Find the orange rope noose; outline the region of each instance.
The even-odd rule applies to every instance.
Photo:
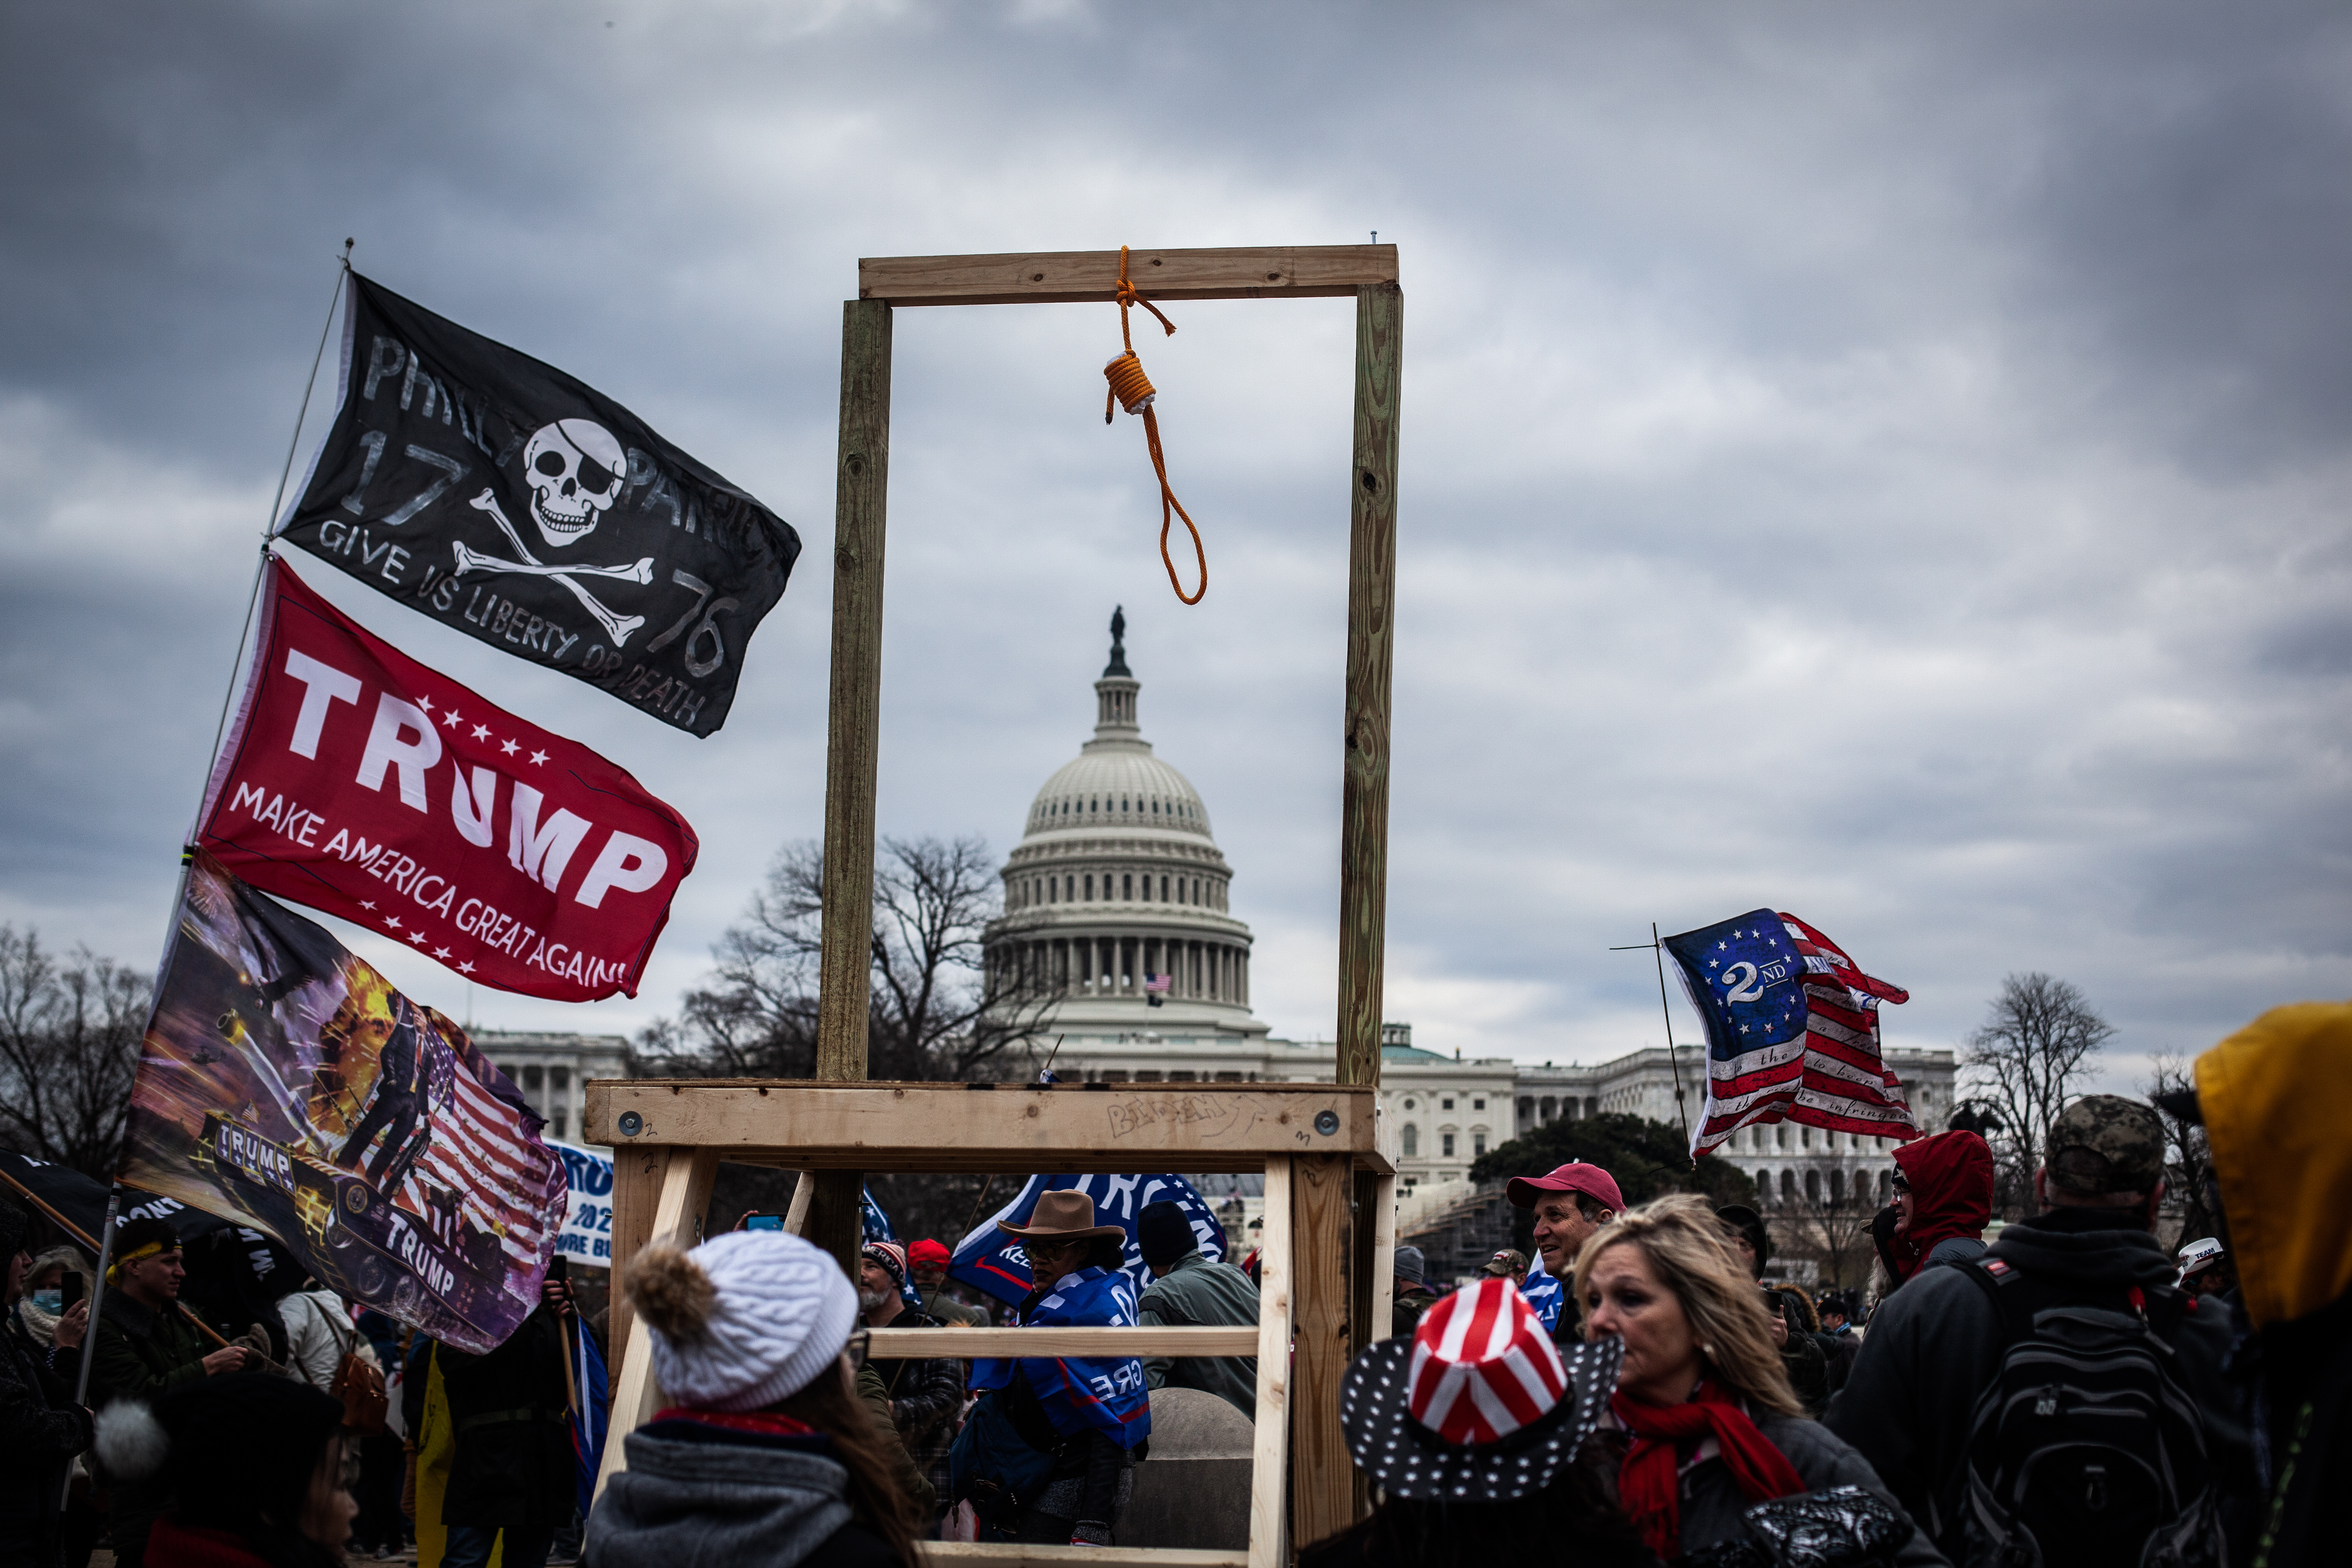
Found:
[[[1108,387],[1105,424],[1112,423],[1114,405],[1143,417],[1148,449],[1161,488],[1164,507],[1159,548],[1175,594],[1186,605],[1196,605],[1205,594],[1207,573],[1205,552],[1197,528],[1170,486],[1153,405],[1156,395],[1132,347],[1129,313],[1131,307],[1139,305],[1160,321],[1167,336],[1177,329],[1156,306],[1137,292],[1129,277],[1129,247],[1122,245],[1116,296],[1119,309],[1123,353],[1105,366]],[[1185,594],[1167,546],[1172,521],[1172,515],[1182,519],[1192,537],[1199,567],[1199,588],[1189,596]]]

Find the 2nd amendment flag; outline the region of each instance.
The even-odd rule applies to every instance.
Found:
[[[751,497],[657,436],[627,409],[564,373],[449,321],[354,273],[347,282],[340,406],[307,482],[278,535],[423,613],[519,656],[573,676],[698,737],[715,732],[726,720],[751,632],[782,595],[802,546],[797,531]]]

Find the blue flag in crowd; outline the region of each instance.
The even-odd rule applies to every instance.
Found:
[[[572,1415],[572,1435],[577,1464],[576,1478],[578,1507],[583,1520],[587,1517],[593,1500],[595,1481],[606,1436],[608,1420],[606,1368],[593,1334],[576,1319],[567,1326],[567,1335],[575,1341],[572,1352],[580,1406]]]
[[[863,1241],[898,1242],[893,1225],[887,1214],[877,1202],[869,1189],[861,1185],[861,1218]],[[914,1288],[910,1273],[901,1280],[902,1300],[908,1307],[920,1310],[921,1301]]]
[[[1086,1193],[1094,1202],[1097,1225],[1119,1225],[1125,1231],[1125,1270],[1132,1289],[1139,1291],[1150,1282],[1136,1238],[1136,1221],[1142,1208],[1160,1200],[1180,1205],[1205,1257],[1215,1262],[1226,1259],[1224,1232],[1212,1207],[1188,1181],[1174,1174],[1058,1174],[1032,1177],[1016,1197],[964,1237],[953,1250],[949,1275],[1006,1303],[1018,1305],[1034,1289],[1026,1258],[1017,1239],[998,1230],[998,1221],[1025,1226],[1045,1192],[1069,1189]]]
[[[1522,1294],[1549,1333],[1557,1328],[1563,1300],[1563,1282],[1547,1273],[1540,1251],[1530,1261],[1527,1276],[1522,1287]]]
[[[1060,1436],[1069,1437],[1094,1427],[1129,1449],[1150,1436],[1150,1412],[1144,1372],[1139,1358],[1115,1357],[1045,1357],[975,1360],[970,1386],[977,1392],[1007,1387],[1016,1367]],[[1138,1316],[1136,1287],[1126,1272],[1087,1267],[1039,1303],[1028,1321],[1031,1326],[1137,1326]]]

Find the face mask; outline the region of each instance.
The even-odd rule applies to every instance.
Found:
[[[31,1298],[36,1308],[43,1313],[52,1316],[59,1315],[63,1310],[62,1290],[53,1289],[34,1291]]]

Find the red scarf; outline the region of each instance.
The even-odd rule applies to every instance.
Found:
[[[822,1436],[815,1427],[794,1417],[770,1411],[735,1413],[675,1405],[658,1410],[655,1421],[683,1420],[719,1428],[774,1436]]]
[[[1749,1503],[1802,1493],[1807,1486],[1787,1458],[1765,1436],[1732,1397],[1708,1378],[1687,1404],[1663,1406],[1636,1402],[1621,1392],[1612,1395],[1612,1410],[1635,1438],[1622,1465],[1619,1477],[1620,1503],[1647,1546],[1661,1559],[1669,1560],[1680,1554],[1678,1445],[1712,1434],[1718,1443],[1722,1459]]]

